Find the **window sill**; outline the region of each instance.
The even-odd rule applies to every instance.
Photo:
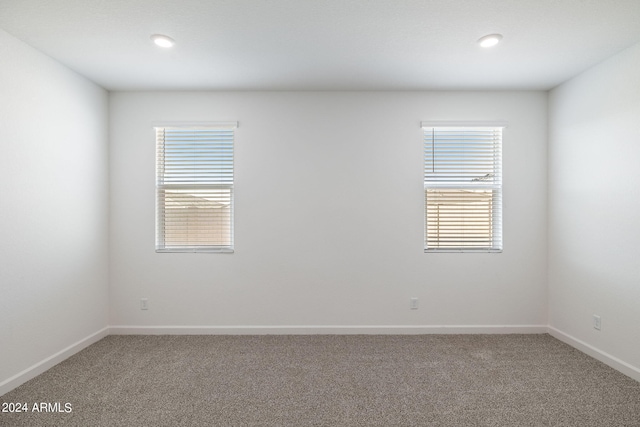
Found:
[[[429,249],[425,248],[423,253],[502,253],[504,249],[488,249],[484,248],[480,249],[472,249],[468,248],[464,249],[453,249],[455,248],[447,249]]]
[[[173,249],[156,249],[155,253],[225,253],[227,254],[234,253],[234,249],[230,248],[179,248]]]

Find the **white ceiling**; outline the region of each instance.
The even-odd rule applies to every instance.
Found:
[[[0,27],[109,90],[205,89],[272,90],[409,90],[432,89],[549,89],[619,51],[640,41],[640,0],[115,0],[0,0]],[[490,50],[482,49],[475,43],[480,37],[492,33],[504,34],[503,43]],[[150,34],[167,34],[178,43],[170,52],[152,45]]]

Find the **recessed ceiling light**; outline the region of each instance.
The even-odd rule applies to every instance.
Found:
[[[175,43],[175,41],[171,38],[167,36],[159,34],[155,34],[151,36],[151,38],[155,44],[159,46],[164,48],[168,48],[172,47]]]
[[[503,37],[501,34],[491,34],[483,37],[478,40],[478,42],[482,47],[486,48],[494,46],[500,42]]]

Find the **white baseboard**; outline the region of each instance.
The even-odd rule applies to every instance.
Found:
[[[602,362],[637,381],[640,381],[640,369],[553,327],[544,325],[349,325],[322,325],[318,326],[113,326],[104,328],[0,383],[0,396],[5,394],[108,335],[277,335],[288,335],[337,334],[348,335],[431,334],[536,334],[547,333],[573,347]]]
[[[0,383],[0,396],[5,394],[44,372],[73,355],[103,338],[109,335],[109,328],[107,327],[100,330],[54,354]]]
[[[109,334],[118,335],[269,335],[301,335],[324,334],[357,335],[422,334],[538,334],[547,333],[547,325],[411,325],[317,325],[313,326],[112,326]]]
[[[583,341],[561,331],[553,327],[549,326],[548,331],[550,335],[588,355],[606,364],[616,370],[640,382],[640,369],[590,345]]]

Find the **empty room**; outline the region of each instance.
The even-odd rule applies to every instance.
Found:
[[[640,426],[640,0],[0,0],[0,426]]]

